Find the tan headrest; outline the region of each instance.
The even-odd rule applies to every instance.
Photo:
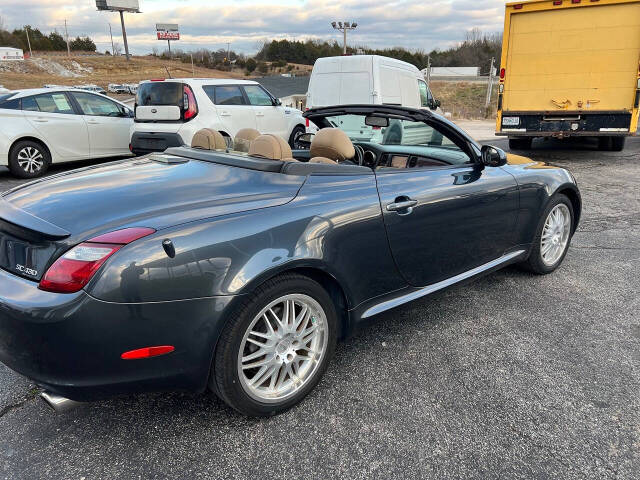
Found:
[[[234,150],[241,152],[248,152],[250,147],[251,142],[260,136],[260,132],[254,129],[250,128],[244,128],[239,130],[234,139]]]
[[[335,161],[342,161],[348,159],[352,159],[355,155],[355,149],[350,139],[342,130],[335,128],[325,128],[318,131],[313,138],[310,148],[310,153],[311,157],[325,157]]]
[[[325,164],[336,164],[337,162],[328,158],[324,157],[315,157],[311,159],[310,159],[308,163]]]
[[[249,150],[249,155],[251,156],[276,160],[280,160],[292,158],[292,153],[291,149],[285,140],[276,135],[268,134],[261,135],[252,141]]]
[[[199,148],[209,150],[226,150],[226,143],[224,138],[220,132],[209,128],[205,128],[196,132],[192,138],[191,147],[194,148]]]

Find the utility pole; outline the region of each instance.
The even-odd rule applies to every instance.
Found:
[[[230,44],[231,43],[227,42],[228,49],[227,50],[227,60],[230,64],[231,61],[230,56]]]
[[[356,29],[358,25],[356,22],[350,22],[332,22],[331,24],[333,28],[342,32],[343,34],[343,55],[347,55],[347,31]]]
[[[427,71],[426,78],[426,82],[428,86],[430,85],[431,73],[431,59],[429,54],[428,58]]]
[[[112,51],[111,52],[114,57],[115,55],[115,51],[113,39],[112,32],[111,24],[109,23],[110,38],[111,38]]]
[[[32,52],[29,35],[29,26],[25,26],[26,35],[28,44],[29,52],[31,58],[32,56]]]
[[[168,54],[170,58],[171,56],[170,41],[171,40],[167,39],[168,45]]]
[[[66,19],[64,20],[65,26],[65,34],[67,46],[68,57],[70,57],[70,47],[68,33],[67,25],[67,21]]]
[[[124,20],[123,10],[119,10],[120,17],[121,21],[122,30],[125,49],[126,60],[128,61],[130,60],[130,56],[129,52],[128,45]]]
[[[492,92],[493,86],[493,73],[494,69],[495,57],[492,57],[491,62],[488,79],[488,83],[486,99],[485,105],[486,111],[486,115],[489,116],[489,110],[491,103]]]
[[[190,53],[191,58],[192,70],[192,75],[195,79],[195,74],[193,58],[193,55],[194,54]]]

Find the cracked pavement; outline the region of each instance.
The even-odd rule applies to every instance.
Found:
[[[375,324],[340,345],[325,377],[306,401],[285,414],[268,420],[250,420],[233,412],[211,394],[148,394],[83,405],[65,415],[52,414],[36,396],[36,386],[0,364],[0,478],[264,478],[496,478],[629,479],[640,478],[640,279],[640,138],[629,139],[624,152],[598,152],[589,141],[537,142],[528,156],[568,168],[577,177],[584,199],[583,219],[563,266],[554,274],[540,278],[511,267],[466,285],[456,287],[380,316]],[[0,191],[21,183],[0,170]],[[491,141],[506,149],[506,140]]]

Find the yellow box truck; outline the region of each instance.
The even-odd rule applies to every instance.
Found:
[[[637,133],[640,97],[640,0],[532,0],[506,4],[504,33],[499,84],[498,109],[496,134],[509,137],[510,149],[529,149],[535,137],[557,137],[582,136],[597,137],[600,150],[623,150],[626,137]]]

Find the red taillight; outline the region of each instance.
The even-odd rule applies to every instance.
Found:
[[[523,8],[523,4],[517,4],[512,7],[517,10],[518,10]]]
[[[503,80],[505,79],[506,71],[506,69],[505,68],[501,68],[500,73],[500,79]]]
[[[125,352],[120,357],[125,360],[131,360],[148,358],[156,356],[163,355],[173,352],[175,350],[174,346],[153,346]]]
[[[121,248],[121,245],[115,245],[82,243],[66,253],[55,262],[47,271],[39,284],[39,288],[46,291],[61,293],[74,293],[84,288],[94,274],[104,263],[108,258]]]
[[[155,229],[145,228],[127,228],[95,237],[74,247],[57,260],[53,264],[47,271],[40,282],[39,288],[46,291],[58,293],[74,293],[85,287],[100,267],[104,264],[107,259],[125,245],[145,236],[155,233]]]
[[[149,81],[154,82],[161,82],[165,80],[164,78],[159,78],[157,79],[152,79]]]
[[[308,118],[305,119],[306,127],[309,127],[310,126],[310,122]],[[309,108],[306,108],[305,111],[309,111]]]
[[[156,230],[150,228],[140,227],[133,227],[114,231],[93,238],[87,241],[93,243],[105,243],[125,245],[144,237],[153,234]]]
[[[189,120],[196,116],[198,112],[194,94],[189,86],[185,85],[183,90],[184,114],[184,120]]]
[[[573,4],[577,4],[581,3],[581,0],[571,0],[572,5]]]
[[[562,0],[554,0],[553,5],[556,6],[562,5]]]

